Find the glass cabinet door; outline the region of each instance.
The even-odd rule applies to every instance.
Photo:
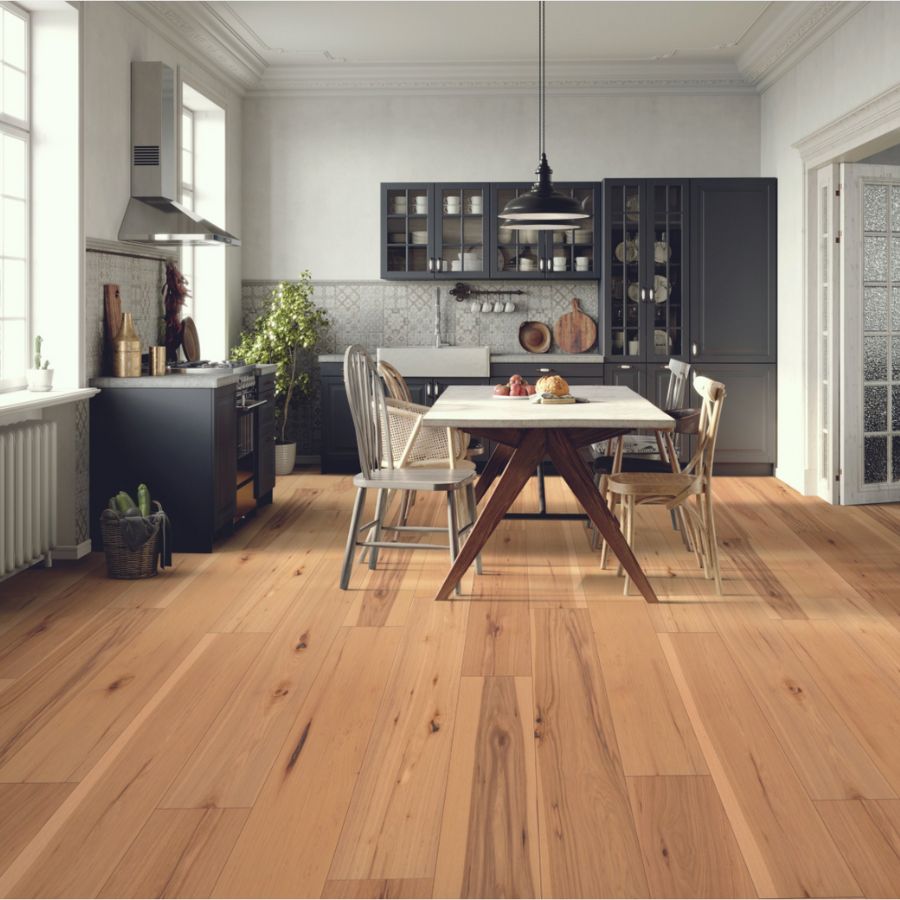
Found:
[[[569,280],[588,279],[597,279],[599,275],[599,254],[595,254],[595,212],[598,190],[596,185],[591,183],[579,184],[563,184],[555,184],[556,190],[577,200],[583,211],[589,214],[589,218],[579,221],[579,228],[562,231],[546,232],[547,248],[544,268],[548,278]]]
[[[457,184],[435,184],[434,237],[434,269],[436,278],[487,277],[490,269],[489,210],[489,190],[486,184]]]
[[[643,181],[608,181],[603,184],[605,224],[604,255],[607,322],[607,345],[602,349],[610,360],[640,360],[644,354],[643,326],[644,316],[642,300],[643,279],[641,227],[645,196]]]
[[[646,290],[647,326],[645,358],[652,361],[663,361],[673,357],[684,357],[687,353],[685,288],[687,283],[686,228],[687,182],[650,181],[647,185],[646,238],[646,258],[648,273],[644,280]]]
[[[492,187],[492,237],[493,249],[491,254],[490,269],[492,275],[510,279],[527,279],[544,278],[540,265],[544,257],[544,244],[541,232],[536,230],[520,230],[509,228],[498,215],[513,198],[530,191],[531,183],[497,184]]]
[[[416,278],[431,277],[434,266],[431,250],[432,186],[427,184],[389,184],[382,187],[382,276],[386,278]]]

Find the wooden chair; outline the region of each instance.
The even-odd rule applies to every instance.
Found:
[[[369,548],[369,569],[376,569],[379,550],[383,548],[419,549],[448,549],[452,563],[458,554],[460,537],[469,531],[476,517],[473,466],[454,467],[454,443],[445,430],[423,427],[421,412],[408,408],[413,405],[386,397],[378,372],[364,348],[354,345],[347,348],[344,359],[344,380],[354,426],[362,471],[352,480],[357,489],[340,581],[342,591],[348,587],[356,546]],[[448,545],[381,540],[383,532],[437,532],[445,529],[431,526],[386,525],[385,520],[390,491],[420,491],[446,493]],[[361,525],[360,520],[368,490],[378,491],[374,520]],[[469,524],[460,527],[458,494],[467,509]],[[443,466],[413,465],[435,457],[438,452],[443,452]],[[442,451],[438,450],[437,436],[443,437]],[[360,540],[359,534],[370,530],[368,539]]]
[[[717,432],[726,395],[725,386],[704,376],[694,378],[694,388],[702,400],[697,438],[697,448],[688,464],[678,472],[621,472],[608,475],[607,487],[615,502],[620,502],[623,510],[623,531],[630,546],[634,547],[634,509],[639,504],[661,504],[671,511],[682,510],[689,539],[707,578],[714,578],[718,594],[722,591],[712,499],[712,473]],[[628,593],[629,579],[626,574],[624,593]],[[696,504],[689,504],[692,497]]]

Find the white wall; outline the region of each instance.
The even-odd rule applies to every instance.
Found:
[[[161,61],[175,68],[179,75],[226,109],[228,199],[226,221],[218,224],[240,237],[242,233],[241,204],[242,106],[240,96],[192,60],[182,54],[118,3],[88,2],[83,4],[84,61],[83,96],[85,237],[115,240],[130,192],[130,63],[134,60]],[[227,254],[227,297],[222,298],[228,309],[228,327],[230,339],[235,340],[240,330],[241,248],[230,248]],[[123,306],[127,308],[128,297],[123,297]]]
[[[761,145],[762,175],[777,177],[779,194],[778,291],[779,308],[778,431],[778,476],[797,489],[804,490],[806,465],[803,432],[807,405],[803,390],[804,361],[802,356],[804,239],[803,226],[803,165],[792,144],[900,82],[900,3],[869,3],[770,87],[762,96],[761,119]]]
[[[530,179],[537,162],[535,97],[517,95],[453,96],[372,96],[361,97],[247,98],[244,105],[244,195],[243,270],[245,279],[289,278],[309,267],[316,279],[379,279],[379,183],[385,181],[518,181]],[[759,99],[756,95],[702,96],[658,95],[569,96],[548,98],[548,153],[556,180],[598,180],[604,177],[759,176]]]

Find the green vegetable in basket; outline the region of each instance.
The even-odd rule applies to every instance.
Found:
[[[121,514],[127,514],[130,509],[137,508],[138,504],[124,491],[120,491],[116,496],[116,501]]]
[[[108,505],[109,510],[117,514],[118,515],[120,511],[119,510],[117,500],[117,498],[114,494],[110,499]]]
[[[138,497],[138,503],[141,515],[145,517],[149,516],[151,513],[151,497],[149,489],[146,484],[142,483],[138,487],[137,491]]]

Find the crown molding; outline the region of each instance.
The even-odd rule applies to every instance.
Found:
[[[476,64],[309,64],[268,67],[257,85],[247,91],[253,97],[355,95],[388,95],[533,94],[537,87],[534,65],[504,62],[487,62]],[[714,93],[755,93],[755,87],[747,84],[732,63],[678,63],[655,60],[651,61],[554,63],[548,74],[548,89],[557,94]]]
[[[255,47],[243,34],[239,23],[222,14],[209,2],[170,2],[166,0],[131,0],[120,5],[187,56],[209,71],[211,75],[223,79],[232,89],[241,94],[258,82],[266,68],[266,63]]]
[[[838,2],[834,0],[815,0],[815,2],[785,2],[767,24],[753,39],[737,59],[737,67],[746,82],[762,92],[795,65],[864,6],[866,2]]]

